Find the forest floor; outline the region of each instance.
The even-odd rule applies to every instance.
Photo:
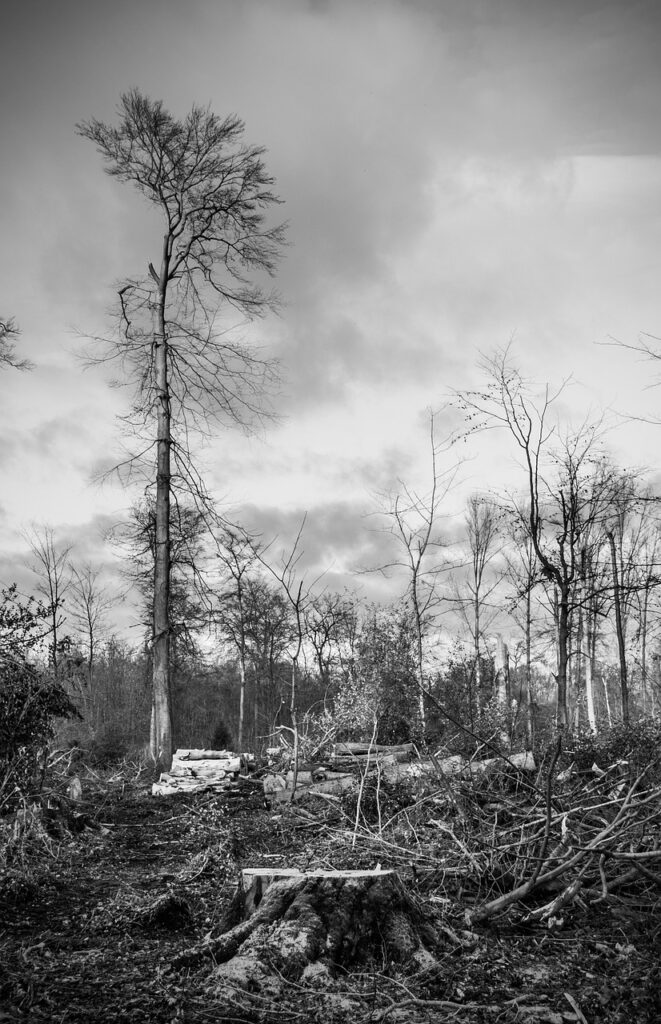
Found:
[[[326,802],[307,810],[288,805],[267,809],[260,788],[254,785],[236,794],[201,794],[152,797],[149,775],[82,775],[83,791],[77,832],[61,822],[43,823],[19,834],[5,830],[4,866],[0,880],[0,1021],[87,1022],[238,1022],[307,1022],[355,1024],[457,1020],[469,1024],[564,1024],[629,1024],[661,1021],[661,921],[650,901],[625,892],[594,905],[574,903],[553,922],[526,924],[522,913],[513,912],[482,924],[466,926],[465,911],[480,898],[479,880],[469,858],[464,875],[445,870],[444,849],[457,841],[429,818],[406,816],[389,830],[355,829],[351,810]],[[406,965],[367,959],[326,975],[285,985],[276,1000],[258,985],[241,992],[217,979],[212,956],[178,968],[176,959],[218,933],[242,868],[356,869],[376,866],[397,868],[406,888],[421,905],[432,909],[447,939],[431,963]]]

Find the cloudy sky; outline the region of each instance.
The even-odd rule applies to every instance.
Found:
[[[661,61],[661,6],[654,0],[188,0],[186,4],[172,0],[4,0],[0,95],[1,162],[0,314],[15,317],[22,330],[21,349],[37,366],[29,375],[6,370],[0,378],[0,582],[27,581],[24,530],[32,524],[50,523],[62,539],[76,542],[78,558],[106,562],[102,533],[122,517],[135,494],[91,482],[95,469],[118,452],[117,414],[126,398],[76,360],[81,335],[104,332],[118,281],[158,261],[160,224],[137,194],[105,176],[95,147],[75,134],[74,124],[93,117],[112,122],[120,94],[135,86],[181,117],[196,102],[243,118],[248,142],[265,146],[289,227],[289,247],[276,282],[285,302],[281,317],[242,328],[242,336],[282,360],[281,421],[251,439],[225,428],[203,457],[208,484],[231,515],[286,541],[307,510],[306,545],[309,561],[329,570],[329,585],[342,584],[352,568],[379,560],[380,535],[374,533],[375,494],[394,489],[399,478],[423,487],[427,466],[426,409],[440,407],[452,390],[476,385],[479,357],[514,337],[513,351],[524,372],[542,383],[575,377],[565,397],[565,415],[579,423],[588,411],[661,412],[661,393],[649,388],[655,369],[625,350],[601,345],[611,337],[634,345],[642,331],[661,335]],[[473,443],[462,481],[467,491],[518,482],[506,436]],[[658,466],[659,428],[624,423],[610,438],[624,464]]]

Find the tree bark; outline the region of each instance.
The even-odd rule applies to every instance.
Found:
[[[509,697],[509,654],[507,646],[503,638],[502,634],[498,633],[497,637],[495,661],[495,692],[496,700],[502,704],[507,704]]]
[[[647,639],[648,617],[649,589],[649,585],[646,584],[643,595],[643,602],[640,625],[641,635],[641,691],[643,714],[648,714],[648,680],[647,657]]]
[[[275,979],[291,983],[305,977],[305,969],[318,962],[329,973],[355,963],[414,962],[421,966],[431,965],[441,938],[430,915],[424,912],[407,892],[395,871],[318,871],[302,874],[294,869],[250,869],[243,872],[239,888],[226,917],[224,934],[179,958],[176,967],[191,966],[206,957],[213,957],[217,965],[213,974],[218,983],[259,989],[263,982],[271,988]]]
[[[597,725],[594,700],[594,674],[593,670],[594,662],[595,623],[591,613],[591,608],[587,608],[583,640],[583,658],[585,677],[586,710],[589,728],[593,734],[597,734]]]
[[[611,531],[607,534],[610,548],[614,601],[620,672],[620,683],[622,718],[623,722],[626,726],[629,721],[629,710],[628,677],[626,657],[625,631],[622,610],[622,598],[617,556],[617,551],[614,533]]]
[[[151,756],[157,764],[167,771],[170,767],[173,750],[170,680],[170,500],[171,478],[171,418],[165,309],[168,268],[167,246],[169,238],[166,234],[159,286],[158,322],[153,341],[157,414],[157,454],[156,499],[153,637],[153,693],[151,735]]]
[[[242,650],[240,657],[239,667],[240,671],[239,711],[238,724],[237,741],[238,751],[242,753],[244,744],[244,728],[246,679],[245,654]]]
[[[566,731],[568,723],[567,694],[567,681],[569,657],[569,638],[570,632],[569,595],[563,587],[559,594],[557,606],[557,639],[558,643],[557,680],[557,704],[556,721],[557,727],[560,732]]]

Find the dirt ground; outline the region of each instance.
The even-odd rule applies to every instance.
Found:
[[[554,925],[524,925],[514,912],[498,922],[468,929],[463,913],[478,895],[478,880],[471,876],[447,878],[438,831],[426,845],[417,834],[408,854],[404,832],[394,840],[355,832],[341,807],[324,804],[317,809],[266,808],[259,788],[253,785],[237,794],[151,797],[149,779],[141,776],[130,782],[119,780],[94,785],[84,778],[80,817],[64,822],[57,817],[4,836],[6,855],[0,883],[0,1021],[87,1022],[294,1022],[361,1024],[381,1022],[463,1021],[485,1024],[562,1024],[566,1022],[625,1024],[661,1021],[661,921],[636,896],[621,896],[598,907],[576,906]],[[441,938],[438,955],[424,964],[394,964],[371,956],[343,969],[279,987],[277,999],[269,985],[230,986],[218,977],[212,957],[201,954],[191,963],[177,967],[177,960],[219,934],[242,867],[375,868],[396,867],[409,892],[435,916]]]

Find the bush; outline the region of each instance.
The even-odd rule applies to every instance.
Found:
[[[126,733],[119,722],[110,721],[100,727],[96,732],[94,738],[89,746],[89,752],[94,761],[100,765],[108,765],[119,762],[125,757],[129,750]]]
[[[0,663],[0,808],[16,803],[36,781],[40,765],[45,766],[45,747],[54,734],[54,723],[57,718],[81,717],[58,681],[25,663],[7,660]]]
[[[595,763],[604,772],[618,762],[626,762],[632,774],[636,776],[646,771],[651,779],[661,780],[661,723],[652,718],[642,718],[628,725],[620,723],[596,735],[584,733],[579,734],[572,749],[567,749],[566,756],[572,759],[579,771],[589,771]]]
[[[233,737],[228,726],[222,720],[217,723],[211,738],[211,749],[216,750],[234,750],[234,744]]]

